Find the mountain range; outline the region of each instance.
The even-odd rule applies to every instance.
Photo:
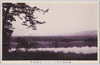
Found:
[[[97,36],[97,32],[98,34],[97,30],[93,30],[91,31],[85,31],[74,33],[68,35],[72,36]]]

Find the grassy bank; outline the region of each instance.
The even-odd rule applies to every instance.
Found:
[[[56,52],[42,51],[29,52],[25,52],[15,51],[16,52],[7,53],[5,54],[7,55],[3,54],[3,60],[97,60],[97,54],[96,53],[94,54],[82,54],[68,53],[64,53],[60,52],[54,53]]]

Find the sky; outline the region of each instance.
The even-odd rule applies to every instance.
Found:
[[[42,12],[37,12],[36,11],[35,16],[38,17],[39,22],[40,21],[45,21],[47,22],[43,24],[35,25],[37,26],[37,30],[27,29],[27,27],[22,25],[21,26],[22,21],[23,20],[21,20],[17,17],[16,16],[16,21],[13,22],[13,26],[15,29],[13,33],[13,36],[48,36],[67,35],[83,31],[86,31],[97,30],[98,22],[98,14],[99,16],[98,10],[99,12],[98,3],[96,2],[89,3],[85,3],[79,2],[81,3],[74,2],[76,3],[72,2],[74,3],[64,2],[65,3],[61,2],[58,3],[54,2],[46,2],[48,3],[42,2],[43,3],[39,2],[41,3],[26,3],[31,6],[36,6],[40,8],[45,10],[49,8],[48,14],[47,12],[44,16]]]

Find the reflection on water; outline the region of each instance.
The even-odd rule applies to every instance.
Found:
[[[93,47],[84,46],[86,47],[73,47],[63,48],[65,47],[57,48],[32,48],[28,49],[24,48],[20,48],[19,47],[19,51],[25,52],[27,49],[27,52],[31,52],[40,51],[48,51],[57,53],[58,52],[69,53],[70,52],[78,54],[82,53],[83,54],[90,54],[97,53],[97,47],[93,46]],[[9,52],[12,52],[18,50],[18,49],[14,48],[10,49],[9,48]]]

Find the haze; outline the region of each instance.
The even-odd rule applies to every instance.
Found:
[[[37,25],[37,30],[27,29],[26,28],[28,27],[21,25],[22,20],[21,20],[17,17],[16,16],[17,21],[12,23],[14,24],[13,25],[15,29],[13,33],[13,36],[47,36],[62,35],[67,35],[83,31],[86,31],[97,30],[98,14],[99,14],[98,11],[99,11],[98,8],[99,10],[98,5],[99,7],[98,2],[91,3],[87,2],[89,3],[81,3],[83,2],[79,3],[51,3],[47,2],[49,3],[27,3],[31,6],[36,6],[40,8],[45,10],[49,8],[49,12],[44,15],[43,16],[42,12],[36,12],[35,15],[38,16],[38,20],[41,21],[46,21],[46,23],[44,24]]]

